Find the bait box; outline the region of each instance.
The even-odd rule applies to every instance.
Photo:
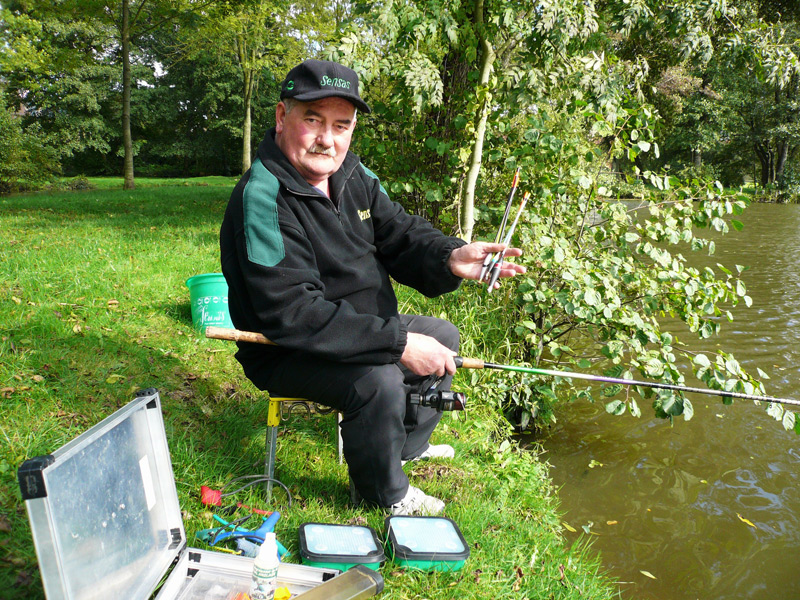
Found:
[[[299,529],[299,539],[300,553],[303,564],[311,566],[340,569],[345,571],[359,564],[377,571],[385,558],[381,543],[375,531],[371,527],[316,523],[303,523]]]
[[[18,470],[21,493],[26,505],[45,593],[48,600],[98,600],[103,599],[148,600],[157,591],[156,600],[226,600],[249,588],[253,565],[253,558],[188,547],[166,437],[158,392],[151,388],[138,393],[133,401],[51,454],[26,460]],[[278,574],[278,583],[299,596],[337,575],[341,571],[282,562]]]
[[[462,534],[453,520],[444,517],[406,516],[389,516],[384,521],[393,562],[412,569],[427,571],[456,571],[462,568],[469,555],[469,548]]]

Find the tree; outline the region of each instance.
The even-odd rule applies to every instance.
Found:
[[[58,171],[53,149],[44,142],[37,123],[26,129],[22,127],[22,117],[13,110],[8,108],[2,103],[0,107],[0,193],[5,193],[21,186],[34,186],[47,181]]]
[[[180,53],[190,59],[200,53],[216,52],[220,61],[230,61],[238,66],[241,104],[242,174],[250,168],[252,153],[251,149],[253,104],[261,79],[265,78],[270,90],[277,90],[280,80],[277,74],[284,73],[309,53],[313,54],[330,31],[330,27],[323,18],[324,11],[313,2],[290,3],[279,0],[259,0],[252,2],[213,6],[197,14],[195,21],[182,30],[183,37]],[[333,9],[341,8],[334,2]]]
[[[49,4],[30,11],[23,3],[7,2],[2,6],[0,62],[0,72],[7,88],[6,105],[15,110],[24,107],[23,124],[27,127],[36,122],[42,143],[54,149],[53,159],[63,161],[88,150],[106,153],[110,151],[114,132],[108,120],[113,111],[114,87],[117,81],[106,50],[110,32],[94,23],[64,19],[64,15],[52,10]]]

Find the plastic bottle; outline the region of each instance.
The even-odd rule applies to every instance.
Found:
[[[274,532],[268,532],[254,561],[252,583],[251,581],[250,595],[253,600],[272,600],[274,596],[277,585],[277,575],[280,562],[278,556],[276,537]]]

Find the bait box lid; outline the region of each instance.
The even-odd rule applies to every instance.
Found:
[[[156,597],[160,600],[214,598],[211,588],[236,581],[247,591],[254,559],[188,547],[166,437],[158,392],[150,389],[138,393],[134,400],[51,454],[26,460],[18,470],[20,489],[28,514],[45,593],[48,600],[88,600],[114,598],[147,600],[170,572]],[[336,575],[338,571],[282,564],[278,574],[295,594],[305,591]],[[188,593],[190,588],[198,589],[198,594]],[[230,588],[220,598],[225,599]]]
[[[300,553],[303,563],[309,565],[334,567],[346,570],[358,563],[376,570],[385,559],[382,545],[375,531],[371,527],[317,523],[303,523],[299,529],[299,539]]]
[[[469,547],[455,522],[445,517],[409,516],[390,516],[385,519],[385,526],[394,562],[409,567],[425,570],[454,571],[460,569],[469,556]]]

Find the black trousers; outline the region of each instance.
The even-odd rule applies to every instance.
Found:
[[[351,479],[364,500],[383,506],[389,506],[401,500],[408,490],[409,482],[400,462],[416,457],[427,449],[430,436],[442,416],[435,409],[408,404],[408,395],[428,388],[438,377],[419,377],[399,364],[378,365],[341,363],[319,359],[305,353],[294,353],[273,362],[266,377],[260,378],[259,386],[276,396],[301,397],[343,412],[341,430],[344,454]],[[433,317],[400,315],[409,331],[433,337],[448,348],[458,351],[459,330],[447,321]],[[449,390],[452,376],[447,375],[437,388]]]

